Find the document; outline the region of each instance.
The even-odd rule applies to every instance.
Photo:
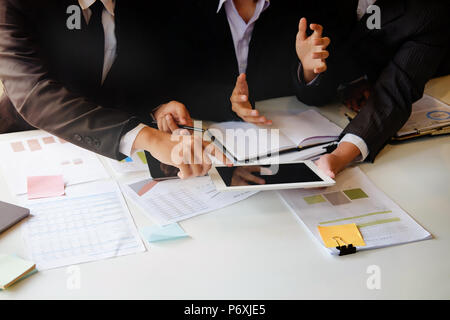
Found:
[[[398,137],[408,136],[414,134],[419,134],[427,131],[444,127],[450,126],[450,106],[433,97],[424,94],[423,98],[412,105],[412,112],[408,121],[397,134]]]
[[[34,261],[39,270],[49,269],[136,253],[146,251],[119,188],[115,182],[107,181],[100,181],[87,184],[74,186],[66,189],[66,196],[50,200],[46,199],[27,201],[27,205],[31,210],[31,216],[23,226],[23,237],[29,253],[30,260]]]
[[[115,173],[119,175],[138,172],[148,172],[148,166],[146,157],[144,151],[138,151],[131,156],[121,161],[114,160],[109,158],[105,158]]]
[[[209,176],[183,180],[179,179],[156,182],[150,179],[124,185],[123,186],[124,193],[139,206],[150,219],[158,225],[163,226],[174,223],[202,214],[225,207],[246,199],[257,192],[218,192]]]
[[[51,176],[62,175],[66,186],[108,178],[108,175],[100,161],[95,154],[48,134],[40,134],[33,137],[0,144],[0,152],[1,156],[0,165],[2,175],[6,180],[11,190],[14,194],[19,195],[27,193],[27,177],[36,176]]]
[[[366,246],[357,248],[360,250],[372,249],[423,240],[432,238],[430,234],[416,222],[403,210],[374,185],[359,168],[350,168],[338,175],[335,186],[323,189],[307,190],[286,190],[278,192],[296,217],[303,223],[319,242],[323,246],[318,227],[334,226],[355,223],[361,233]],[[340,252],[335,248],[329,248],[330,253],[335,254]]]
[[[324,117],[314,110],[309,110],[305,111],[285,111],[281,112],[265,113],[265,116],[273,121],[273,124],[269,126],[263,126],[242,122],[226,122],[211,125],[207,131],[209,135],[213,137],[215,143],[226,148],[227,152],[237,161],[251,160],[298,147],[303,147],[314,144],[337,140],[342,130],[342,129]]]

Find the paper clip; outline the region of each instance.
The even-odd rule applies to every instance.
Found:
[[[332,238],[337,244],[336,250],[337,248],[339,251],[339,256],[342,256],[355,253],[356,251],[356,247],[355,247],[351,244],[347,244],[341,237],[337,236],[336,236]],[[340,241],[345,245],[341,245],[339,241]]]

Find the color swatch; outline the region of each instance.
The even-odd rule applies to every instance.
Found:
[[[43,140],[44,144],[51,144],[56,143],[56,142],[54,137],[48,136],[50,137],[45,137],[41,140]]]
[[[305,197],[303,198],[306,203],[310,205],[326,202],[326,201],[322,195],[314,195],[316,196],[311,196]]]
[[[25,151],[25,148],[22,142],[18,141],[20,142],[15,142],[11,143],[11,146],[14,152],[20,152]]]
[[[338,191],[339,192],[335,192],[322,195],[333,205],[336,206],[346,204],[351,202],[342,192]]]
[[[38,140],[36,139],[35,139],[26,140],[31,152],[35,151],[42,150],[42,148]]]
[[[352,189],[343,191],[347,196],[348,198],[352,200],[356,200],[366,198],[368,198],[368,196],[362,189],[358,188],[354,189]]]

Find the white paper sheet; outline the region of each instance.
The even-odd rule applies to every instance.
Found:
[[[201,177],[185,180],[180,179],[164,181],[156,183],[150,190],[146,191],[146,186],[154,183],[151,179],[123,185],[123,189],[126,195],[132,199],[137,205],[143,209],[145,214],[154,222],[162,226],[177,222],[202,214],[219,209],[243,200],[257,193],[258,192],[218,192],[210,178],[211,177]]]
[[[0,163],[2,173],[13,193],[17,195],[27,193],[27,176],[39,176],[62,175],[66,186],[108,178],[108,175],[98,157],[93,153],[61,140],[48,134],[41,134],[29,138],[0,144],[0,153],[2,156]]]
[[[374,185],[359,168],[352,168],[344,171],[337,177],[335,186],[323,189],[307,190],[286,190],[278,192],[294,214],[309,230],[325,249],[317,227],[356,223],[364,239],[366,246],[357,248],[360,250],[371,249],[423,240],[432,238],[430,234],[416,222],[403,210]],[[333,254],[338,254],[337,249],[328,249]]]
[[[38,269],[43,270],[131,254],[146,251],[123,197],[117,184],[110,181],[101,181],[87,184],[74,186],[66,189],[67,196],[46,200],[25,201],[26,206],[31,209],[31,216],[23,226],[23,235],[29,254],[29,259],[36,263]]]
[[[311,137],[329,137],[329,140],[337,139],[342,129],[321,115],[316,110],[298,111],[291,111],[277,112],[275,110],[264,114],[274,122],[269,126],[258,126],[253,124],[242,122],[225,122],[212,125],[208,130],[216,139],[216,142],[226,147],[227,151],[238,161],[242,161],[274,153],[295,147]]]

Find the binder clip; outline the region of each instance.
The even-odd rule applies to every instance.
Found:
[[[336,236],[332,239],[335,240],[338,246],[335,248],[339,250],[339,256],[342,256],[351,254],[356,253],[356,246],[355,248],[352,244],[348,244],[340,237]],[[340,244],[343,243],[343,245]]]

